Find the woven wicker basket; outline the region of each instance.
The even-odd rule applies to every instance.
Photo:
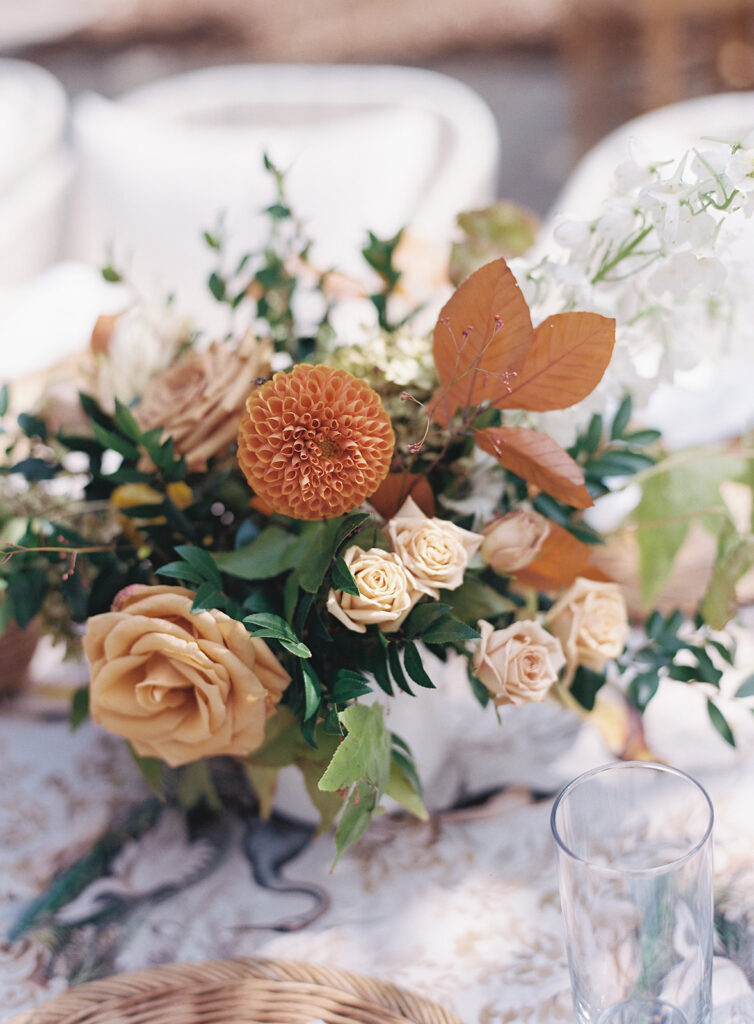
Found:
[[[388,983],[331,968],[300,963],[257,959],[238,959],[191,964],[162,966],[81,985],[31,1011],[12,1019],[8,1024],[303,1024],[320,1018],[326,1024],[461,1024],[460,1020],[437,1005]]]

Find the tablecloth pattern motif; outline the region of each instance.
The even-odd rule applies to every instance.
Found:
[[[330,907],[311,927],[290,933],[279,929],[309,906],[309,897],[272,892],[255,884],[235,826],[213,870],[203,870],[217,853],[204,837],[189,841],[182,817],[164,809],[155,827],[123,846],[104,877],[95,881],[55,914],[54,927],[33,931],[16,943],[0,942],[0,1021],[48,998],[94,970],[125,971],[161,963],[254,954],[326,963],[388,979],[443,1003],[465,1020],[488,1024],[554,1024],[572,1017],[549,818],[551,798],[514,785],[481,807],[435,814],[427,824],[392,814],[376,821],[365,838],[329,873],[335,848],[329,835],[312,842],[285,870],[286,878],[317,884],[329,892]],[[45,890],[56,873],[90,849],[110,823],[147,795],[123,744],[88,724],[75,734],[41,702],[28,698],[6,708],[0,720],[0,838],[0,922],[4,935],[24,906]],[[743,706],[730,709],[740,741],[737,751],[728,750],[704,719],[703,696],[679,695],[669,683],[647,718],[649,737],[659,755],[696,775],[709,788],[717,814],[715,851],[719,912],[730,941],[728,955],[715,958],[714,1024],[754,1021],[754,731],[754,716]],[[515,752],[527,747],[539,761],[545,795],[579,771],[610,758],[598,733],[558,709],[534,708],[519,720],[528,730],[502,728],[496,735]],[[130,909],[111,923],[77,926],[105,903],[119,900]],[[163,895],[179,874],[201,878],[173,895]],[[521,768],[527,784],[533,787],[532,768]],[[479,776],[487,780],[491,769],[480,763]],[[484,738],[478,756],[488,762]]]

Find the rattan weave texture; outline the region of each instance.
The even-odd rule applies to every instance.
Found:
[[[388,983],[333,968],[283,961],[243,958],[231,960],[161,966],[80,985],[35,1009],[14,1018],[6,1024],[305,1024],[319,1018],[327,1024],[461,1024],[460,1020],[440,1006]]]

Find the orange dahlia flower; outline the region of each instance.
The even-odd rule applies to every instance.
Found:
[[[239,430],[237,458],[250,487],[276,512],[307,521],[330,518],[352,511],[375,491],[388,472],[395,442],[391,421],[375,391],[365,382],[342,370],[323,365],[297,364],[289,373],[279,372],[249,396]]]

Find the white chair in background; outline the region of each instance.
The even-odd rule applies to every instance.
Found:
[[[385,67],[252,65],[205,69],[158,82],[111,101],[90,94],[79,99],[72,120],[78,170],[68,250],[75,257],[102,262],[109,245],[127,263],[130,277],[143,288],[157,283],[194,299],[202,288],[214,259],[200,237],[224,213],[236,254],[259,247],[263,240],[259,211],[274,200],[273,181],[263,168],[263,152],[286,172],[288,197],[316,243],[314,258],[323,267],[335,265],[350,273],[364,267],[358,254],[369,229],[387,237],[405,225],[427,240],[447,240],[459,210],[488,202],[494,196],[499,144],[495,122],[485,103],[467,86],[439,74],[416,69]]]
[[[0,226],[0,288],[14,286],[51,263],[59,256],[67,196],[71,178],[71,160],[64,143],[67,114],[67,101],[63,88],[52,75],[38,66],[17,60],[1,59],[0,64]]]

